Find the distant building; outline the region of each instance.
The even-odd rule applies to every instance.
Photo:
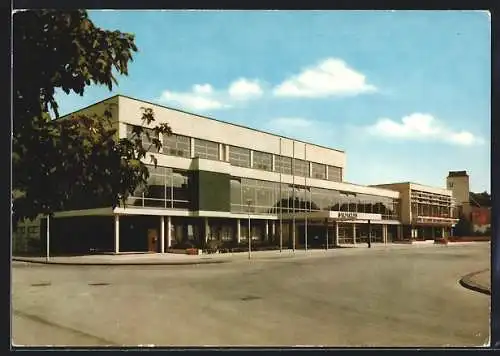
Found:
[[[410,182],[405,182],[401,183],[395,183],[375,185],[376,187],[398,191],[401,203],[400,220],[403,230],[403,235],[406,239],[417,240],[425,240],[446,237],[451,235],[451,228],[457,221],[457,217],[454,199],[450,190],[436,187],[432,187]]]
[[[450,171],[446,180],[448,190],[451,190],[457,206],[457,213],[472,223],[474,232],[485,232],[491,225],[491,202],[484,202],[483,199],[479,199],[481,194],[470,193],[469,176],[466,171]]]

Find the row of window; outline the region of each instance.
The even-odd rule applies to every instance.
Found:
[[[413,202],[429,203],[446,204],[451,205],[452,203],[452,197],[450,196],[437,194],[426,192],[419,191],[415,190],[411,190],[411,198]]]
[[[26,227],[22,226],[18,226],[16,230],[16,233],[23,236],[27,233],[31,235],[31,234],[38,235],[40,232],[40,227],[38,226],[30,226]]]
[[[292,174],[303,177],[310,177],[318,179],[327,179],[331,181],[342,181],[342,168],[313,162],[311,162],[311,168],[312,172],[309,171],[309,161],[276,155],[274,171],[285,174]],[[253,151],[253,164],[252,166],[251,149],[233,146],[229,146],[229,163],[234,166],[259,169],[267,171],[273,171],[273,155],[269,153],[257,151]],[[186,136],[173,134],[171,135],[163,135],[163,154],[187,158],[191,158],[191,138]],[[194,157],[213,160],[225,160],[226,156],[225,145],[222,145],[223,150],[219,153],[219,144],[215,142],[196,138],[194,140]],[[160,136],[150,129],[146,129],[141,137],[143,145],[147,150],[148,147],[152,151],[157,152],[152,140],[154,138],[158,139]],[[133,125],[127,125],[127,139],[133,137]],[[149,134],[148,138],[145,132]]]
[[[231,212],[250,212],[254,213],[271,214],[307,211],[321,211],[325,210],[381,214],[384,219],[399,220],[400,205],[397,199],[361,194],[345,194],[339,191],[312,187],[296,186],[271,182],[242,178],[232,178],[230,185]]]
[[[149,175],[147,187],[142,186],[137,188],[131,196],[127,199],[126,206],[147,207],[170,208],[189,209],[191,193],[189,183],[189,172],[163,167],[156,167],[148,165]]]
[[[287,184],[244,178],[232,178],[230,182],[230,203],[232,212],[246,212],[272,214],[307,211],[322,211],[326,210],[381,214],[384,219],[398,220],[400,211],[399,200],[390,198],[363,194],[349,193],[335,190]],[[127,206],[190,209],[192,194],[190,180],[190,172],[164,167],[147,165],[150,174],[147,185],[138,187],[126,202]]]
[[[411,203],[411,209],[413,218],[420,216],[430,217],[449,218],[454,217],[455,213],[454,214],[455,209],[448,207],[427,204]]]

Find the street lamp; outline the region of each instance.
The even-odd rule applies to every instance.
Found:
[[[371,248],[371,222],[372,221],[368,220],[368,248]]]
[[[47,215],[46,220],[47,220],[46,229],[46,261],[48,262],[50,258],[50,224],[49,215]]]
[[[248,259],[252,258],[251,257],[251,223],[250,212],[250,208],[252,201],[251,199],[247,199],[246,201],[248,208],[248,248]]]

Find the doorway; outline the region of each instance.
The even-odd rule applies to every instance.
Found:
[[[156,229],[148,229],[148,251],[151,252],[158,252],[158,230]]]

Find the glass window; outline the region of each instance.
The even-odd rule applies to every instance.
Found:
[[[148,184],[147,188],[144,193],[144,197],[146,198],[165,199],[165,176],[163,175],[151,174],[150,172],[150,175],[148,179]]]
[[[326,167],[324,164],[314,163],[316,162],[311,162],[312,168],[312,178],[321,179],[326,179]]]
[[[293,167],[295,175],[305,177],[309,177],[309,162],[302,160],[298,159],[294,159],[294,167]]]
[[[280,173],[287,174],[291,174],[292,172],[292,158],[288,157],[280,156],[276,156],[275,159],[275,164],[276,166],[275,171]]]
[[[142,144],[144,148],[145,149],[150,152],[158,152],[157,148],[156,147],[153,143],[153,138],[159,139],[159,134],[157,133],[153,130],[149,128],[142,127],[143,130],[140,139],[141,137]],[[136,139],[135,138],[135,134],[133,131],[134,127],[138,127],[140,126],[127,124],[126,129],[127,127],[127,139],[132,140]],[[149,139],[148,137],[149,134]]]
[[[204,159],[219,160],[219,144],[214,142],[195,138],[194,149],[194,156]]]
[[[250,150],[248,149],[234,146],[230,146],[229,149],[229,161],[232,165],[237,166],[250,168]]]
[[[276,206],[278,205],[277,198],[279,186],[277,183],[259,180],[244,178],[232,178],[230,182],[231,206],[231,211],[245,213],[249,212],[249,209],[247,201],[250,200],[250,212],[261,214],[268,214],[276,211]]]
[[[272,171],[272,154],[257,151],[253,151],[253,168],[260,169],[268,171]]]
[[[332,181],[341,182],[342,180],[342,168],[328,165],[328,180]]]
[[[190,200],[189,177],[188,172],[178,170],[174,170],[172,173],[173,200],[173,208],[187,208]]]
[[[164,208],[180,208],[185,209],[189,208],[191,197],[189,188],[190,176],[189,172],[165,167],[155,167],[151,165],[146,165],[150,174],[148,180],[147,187],[141,186],[137,187],[133,194],[127,200],[126,205],[133,206],[159,207]]]
[[[163,153],[169,155],[182,157],[189,158],[191,157],[191,141],[189,137],[175,134],[169,135],[163,134]]]
[[[230,191],[231,209],[232,211],[237,212],[241,211],[242,199],[242,185],[239,179],[231,179],[230,182]]]

